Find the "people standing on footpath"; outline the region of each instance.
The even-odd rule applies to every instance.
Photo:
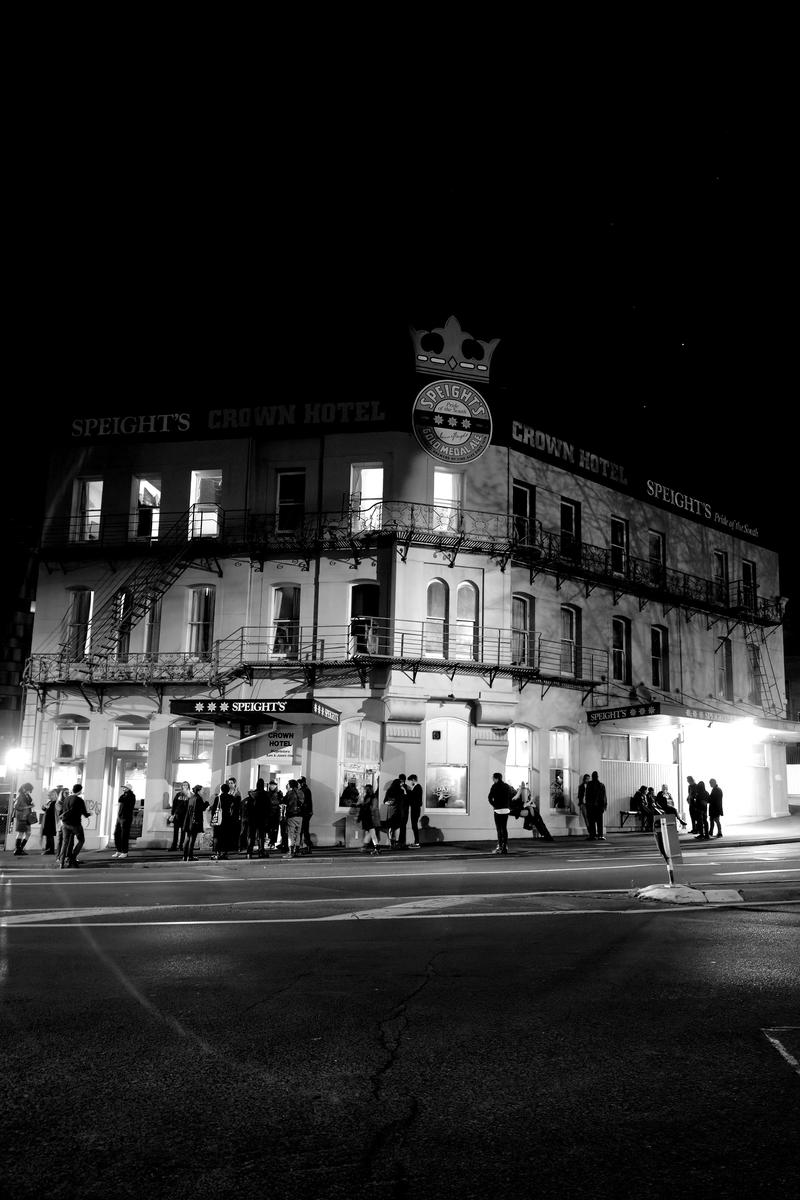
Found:
[[[208,806],[208,802],[202,795],[202,785],[197,784],[191,790],[184,819],[184,835],[183,862],[196,861],[194,854],[195,843],[198,836],[204,832],[203,812]]]
[[[507,855],[508,835],[507,826],[511,808],[511,801],[515,794],[515,790],[503,780],[502,774],[498,772],[492,775],[493,782],[488,795],[488,800],[494,811],[494,818],[498,841],[493,854]]]
[[[691,774],[687,778],[687,804],[691,826],[689,832],[696,835],[699,831],[698,824],[698,813],[696,797],[697,784]]]
[[[695,790],[695,799],[697,819],[698,833],[694,840],[709,840],[708,810],[709,796],[703,780],[699,780],[696,785]]]
[[[180,786],[172,801],[170,818],[173,831],[172,844],[169,851],[183,851],[185,833],[184,828],[184,821],[191,794],[191,789],[188,781],[184,781]]]
[[[228,856],[227,848],[230,842],[231,834],[231,811],[232,803],[228,782],[222,784],[210,807],[210,821],[213,833],[212,854],[212,860],[227,860]]]
[[[532,832],[532,837],[539,836],[545,840],[551,842],[555,840],[547,828],[540,814],[538,799],[533,797],[527,784],[523,780],[517,791],[517,796],[520,801],[521,812],[526,814],[523,819],[523,827]]]
[[[607,799],[605,786],[599,779],[597,771],[593,771],[586,787],[585,798],[588,832],[588,840],[595,840],[606,841],[604,834],[604,816],[607,806]]]
[[[398,849],[401,844],[400,837],[402,828],[402,848],[406,849],[405,840],[405,829],[408,817],[408,803],[406,778],[405,774],[400,774],[390,784],[385,796],[390,836],[390,845],[392,849]]]
[[[416,774],[410,774],[407,779],[408,811],[410,818],[413,836],[413,847],[418,849],[420,845],[419,832],[419,822],[423,801],[423,790]]]
[[[362,854],[380,855],[380,807],[379,800],[371,784],[366,784],[364,790],[364,794],[358,805],[358,817],[363,833]],[[372,850],[368,846],[368,842],[372,842]]]
[[[136,797],[129,785],[125,784],[118,799],[117,817],[114,832],[115,853],[111,857],[115,859],[123,859],[128,857],[129,837],[136,804]]]
[[[62,869],[79,867],[80,863],[78,856],[85,842],[85,836],[82,825],[82,818],[88,818],[89,814],[82,796],[82,784],[75,784],[69,794],[64,798],[61,816],[61,844],[58,865]]]
[[[33,784],[25,783],[20,787],[12,809],[11,817],[14,823],[14,830],[16,834],[14,856],[28,855],[25,846],[29,840],[31,824],[36,823],[32,800]]]
[[[711,790],[709,794],[708,817],[709,815],[709,837],[715,836],[719,839],[723,836],[721,828],[720,816],[724,815],[723,810],[723,792],[716,779],[710,778],[709,782],[711,786]],[[714,835],[713,831],[716,824],[718,832]]]
[[[250,789],[246,798],[248,825],[248,839],[246,855],[249,860],[255,856],[259,858],[269,857],[269,842],[271,842],[271,824],[276,806],[278,810],[284,795],[278,790],[276,780],[270,780],[267,789],[263,778],[259,777],[254,788]]]
[[[285,796],[286,828],[286,852],[283,857],[299,857],[302,823],[302,812],[304,800],[303,796],[299,789],[298,780],[290,779]]]
[[[62,788],[56,787],[49,792],[48,797],[43,806],[42,812],[41,829],[42,855],[55,855],[55,841],[57,830],[56,804],[60,797]]]
[[[585,798],[586,788],[590,780],[590,775],[585,773],[578,788],[578,803],[579,813],[588,831],[588,824],[586,814]]]
[[[312,845],[310,831],[310,820],[313,813],[313,806],[312,793],[307,783],[306,777],[301,776],[298,782],[299,789],[303,797],[302,823],[301,826],[301,844],[306,854],[311,855],[312,851]]]
[[[247,840],[245,823],[243,813],[244,808],[242,795],[239,789],[237,780],[233,777],[229,777],[226,782],[231,800],[229,831],[229,841],[226,845],[226,851],[233,853],[246,851]]]

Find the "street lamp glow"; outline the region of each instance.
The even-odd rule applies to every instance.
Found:
[[[13,748],[6,753],[6,764],[8,769],[13,772],[18,772],[28,766],[28,757],[23,749],[17,748]]]

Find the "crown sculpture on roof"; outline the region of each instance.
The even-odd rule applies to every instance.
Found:
[[[443,327],[430,330],[417,330],[412,327],[410,331],[414,343],[416,370],[421,373],[457,377],[474,380],[482,378],[488,381],[492,357],[500,339],[496,338],[488,342],[473,338],[468,332],[463,331],[457,318],[451,315]]]

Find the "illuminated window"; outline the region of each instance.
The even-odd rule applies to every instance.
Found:
[[[157,475],[135,476],[132,481],[132,503],[131,522],[129,535],[132,539],[153,540],[158,539],[161,498],[161,477]]]
[[[273,589],[273,625],[272,652],[274,656],[296,659],[298,655],[300,631],[299,621],[300,609],[300,586],[284,586]]]
[[[537,801],[540,797],[539,742],[538,730],[525,726],[511,726],[508,730],[508,746],[504,774],[504,779],[516,788],[523,782],[529,787],[532,795]]]
[[[355,531],[380,528],[382,521],[382,506],[384,473],[383,466],[379,464],[352,464],[351,469],[350,494],[350,509],[352,526]]]
[[[190,505],[191,509],[190,526],[190,537],[195,538],[217,537],[220,531],[222,476],[221,468],[193,471],[191,477]]]
[[[446,471],[434,470],[434,530],[439,531],[457,531],[461,525],[462,494],[463,478],[461,474]]]
[[[470,659],[475,661],[479,658],[478,647],[478,589],[472,582],[463,582],[458,585],[456,598],[457,620],[455,635],[455,656],[462,659]]]

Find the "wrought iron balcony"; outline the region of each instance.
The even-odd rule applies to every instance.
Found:
[[[220,686],[239,678],[252,678],[285,674],[301,674],[313,682],[323,674],[355,670],[364,685],[368,673],[375,668],[398,668],[415,680],[419,671],[445,674],[452,680],[457,673],[483,676],[491,686],[497,676],[512,678],[521,690],[530,682],[540,683],[545,691],[554,686],[581,691],[585,696],[606,687],[608,676],[608,651],[544,638],[540,635],[505,629],[480,627],[465,623],[433,621],[395,621],[374,617],[358,617],[347,625],[311,628],[287,623],[269,627],[244,627],[216,644],[215,651]]]
[[[41,552],[45,559],[152,556],[165,558],[181,540],[185,545],[187,561],[200,555],[246,557],[260,570],[268,559],[294,558],[306,567],[319,555],[344,553],[357,562],[376,551],[381,539],[391,539],[403,560],[412,545],[434,549],[452,566],[460,554],[482,554],[497,562],[502,571],[510,561],[529,570],[531,579],[543,572],[556,577],[558,585],[567,578],[582,580],[588,594],[598,586],[613,590],[615,599],[626,593],[637,597],[642,608],[648,601],[762,625],[779,625],[784,619],[780,599],[760,596],[741,580],[728,583],[699,576],[630,555],[619,547],[596,546],[544,528],[541,523],[517,516],[407,501],[378,501],[326,512],[295,515],[289,520],[247,510],[224,510],[214,505],[196,505],[186,513],[159,513],[158,523],[142,524],[139,512],[100,516],[87,523],[86,514],[72,520],[48,520],[42,533]]]
[[[66,652],[32,654],[26,664],[23,681],[34,686],[64,683],[89,684],[142,684],[158,686],[176,683],[213,683],[218,676],[215,659],[212,655],[206,660],[194,655],[176,652],[154,655],[130,653],[123,659],[89,654],[73,658]]]

